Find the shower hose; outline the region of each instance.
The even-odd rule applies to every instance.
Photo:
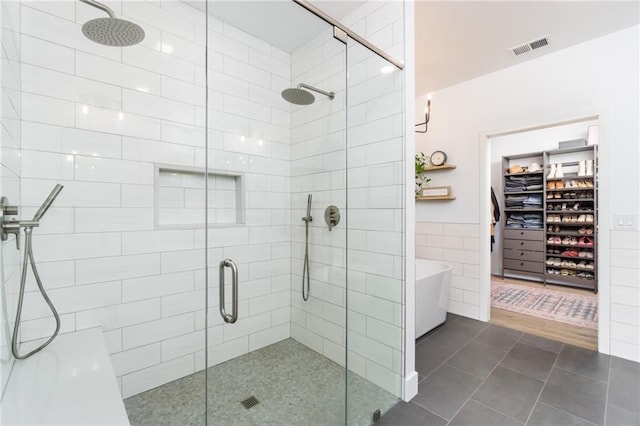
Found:
[[[309,222],[305,220],[305,252],[303,264],[302,289],[302,296],[304,301],[308,301],[309,297],[310,284],[309,267],[308,241],[309,237]],[[305,281],[305,276],[306,278],[306,284]]]
[[[16,312],[16,319],[14,325],[12,344],[12,350],[13,356],[17,359],[25,359],[42,350],[53,341],[58,334],[60,329],[60,317],[44,288],[37,270],[32,248],[32,227],[25,227],[25,248],[24,259],[22,265],[22,269],[18,304]],[[54,316],[56,324],[55,330],[52,336],[43,344],[21,356],[18,351],[18,334],[19,330],[25,290],[28,261],[30,262],[35,279],[39,290]]]

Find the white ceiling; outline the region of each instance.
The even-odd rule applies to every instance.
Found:
[[[535,58],[640,23],[639,3],[635,1],[620,2],[612,1],[587,2],[581,1],[433,1],[417,0],[416,5],[416,92],[418,96]],[[516,57],[507,49],[547,35],[550,41],[548,46]]]
[[[625,1],[566,1],[562,0],[542,1],[513,0],[509,1],[460,0],[415,0],[416,22],[416,95],[418,96],[566,48],[603,35],[638,24],[640,20],[640,4],[637,0]],[[327,24],[290,0],[214,0],[209,3],[210,14],[287,52],[291,53],[327,28]],[[345,0],[310,0],[313,4],[334,18],[340,20],[367,1]],[[548,46],[516,57],[507,49],[544,36],[551,40]],[[185,0],[190,4],[204,11],[204,0]]]
[[[213,16],[236,27],[289,53],[294,51],[328,28],[328,24],[290,0],[236,0],[220,1],[216,0],[209,3],[209,13]],[[358,7],[366,1],[335,0],[309,1],[330,16],[339,20]],[[201,10],[205,9],[203,0],[188,0],[187,3]]]

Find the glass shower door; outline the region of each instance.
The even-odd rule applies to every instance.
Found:
[[[214,2],[208,2],[208,143],[200,161],[208,172],[207,187],[209,225],[204,240],[208,251],[207,368],[207,414],[209,424],[345,424],[346,305],[345,230],[343,221],[330,231],[324,221],[324,209],[330,205],[346,210],[345,127],[345,44],[333,37],[332,27],[292,2]],[[282,40],[269,43],[262,40],[263,25],[287,35]],[[308,291],[302,292],[305,252],[308,256]],[[261,16],[257,25],[248,25],[241,17]],[[306,39],[295,31],[301,28],[316,29]]]
[[[363,424],[363,419],[371,421],[391,408],[402,395],[404,350],[404,300],[403,296],[404,280],[404,212],[403,75],[403,71],[349,37],[347,52],[347,193],[347,257],[348,279],[347,287],[348,343],[348,385],[347,390],[348,424]]]

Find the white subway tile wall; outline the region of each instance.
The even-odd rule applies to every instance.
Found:
[[[400,73],[380,75],[384,61],[359,46],[349,48],[350,100],[345,99],[345,46],[333,38],[329,30],[291,55],[211,16],[207,32],[203,13],[181,2],[108,2],[116,13],[143,26],[148,37],[139,45],[127,48],[104,48],[81,36],[81,24],[100,15],[81,2],[24,2],[20,8],[24,46],[22,58],[22,124],[21,191],[13,190],[25,213],[32,214],[57,181],[66,186],[35,234],[35,254],[44,281],[63,317],[63,333],[101,325],[124,398],[205,368],[204,333],[209,333],[209,366],[292,336],[343,366],[347,332],[354,344],[348,355],[353,370],[392,393],[400,396],[402,369],[402,79]],[[153,171],[156,165],[203,168],[207,160],[211,169],[245,174],[245,225],[209,228],[209,258],[204,257],[205,238],[202,227],[184,228],[184,223],[204,223],[204,181],[165,184],[155,200]],[[373,2],[355,11],[347,20],[401,58],[402,3]],[[228,326],[218,316],[218,263],[227,256],[237,262],[241,282],[238,323]],[[309,302],[302,304],[300,290],[304,231],[299,220],[305,213],[307,192],[314,195],[310,242],[312,290]],[[25,340],[42,337],[52,322],[30,279],[25,310]],[[293,108],[279,96],[282,90],[302,82],[337,92],[333,102],[319,95],[315,105]],[[235,189],[221,178],[211,189],[218,206],[209,210],[219,224],[235,222]],[[322,222],[325,205],[334,204],[342,209],[343,223],[330,232]],[[204,39],[209,36],[209,122],[205,115]],[[155,202],[161,207],[165,223],[182,223],[179,229],[156,229]],[[209,324],[205,324],[205,259],[209,266]],[[347,216],[353,229],[347,254],[345,225]],[[353,303],[347,331],[345,307],[347,296]],[[346,259],[352,270],[347,294]],[[209,149],[205,151],[205,123],[208,127]],[[231,276],[227,271],[227,295]]]
[[[611,353],[624,358],[640,362],[640,284],[638,280],[640,273],[640,231],[624,231],[612,230],[611,235],[611,250],[610,254],[611,262],[610,274],[611,290]]]
[[[211,320],[211,362],[220,362],[290,336],[290,208],[290,106],[280,98],[280,91],[290,84],[290,55],[212,17],[209,30],[210,54],[209,153],[205,153],[204,13],[180,2],[108,2],[116,13],[143,26],[147,36],[139,46],[110,49],[83,38],[80,25],[101,13],[83,4],[65,1],[2,3],[3,12],[17,13],[15,25],[22,23],[22,64],[15,57],[3,58],[3,96],[22,92],[22,126],[15,124],[20,105],[15,104],[14,116],[3,118],[4,129],[18,132],[10,138],[3,137],[3,194],[10,194],[25,215],[32,215],[57,181],[66,186],[34,234],[34,251],[44,283],[62,316],[62,333],[101,325],[106,338],[124,398],[203,368],[205,290],[204,228],[158,229],[154,226],[154,164],[204,168],[206,155],[212,168],[248,174],[244,204],[248,207],[245,227],[210,229],[209,249]],[[171,181],[158,196],[165,224],[204,224],[204,177],[195,182]],[[240,321],[232,327],[223,326],[217,315],[217,265],[226,256],[238,263],[242,285]],[[210,180],[210,215],[220,223],[236,223],[236,183],[222,177]],[[23,341],[45,337],[53,322],[31,279],[25,303]],[[5,276],[15,286],[19,261],[12,241],[3,245]],[[13,53],[20,44],[3,31],[3,53]],[[20,148],[20,130],[23,134],[22,157],[9,165],[8,149]],[[22,166],[22,189],[8,190],[8,185],[18,185]],[[11,360],[3,339],[3,360]],[[6,296],[13,302],[14,290]]]
[[[478,243],[479,239],[479,225],[469,224],[416,222],[416,257],[444,261],[452,266],[449,299],[449,311],[454,313],[472,318],[479,318],[480,307],[479,298],[480,287],[479,280],[479,261],[480,255]]]
[[[20,123],[22,112],[21,92],[22,88],[22,65],[20,61],[24,47],[29,43],[21,39],[20,34],[21,10],[18,2],[0,2],[1,29],[0,36],[0,94],[1,98],[0,121],[0,193],[8,198],[12,205],[20,205],[20,183],[21,173],[20,154],[22,135]],[[20,280],[20,253],[12,236],[6,241],[0,242],[0,262],[2,262],[2,277],[1,324],[2,329],[13,331]],[[0,395],[3,394],[13,367],[14,360],[11,354],[11,336],[4,332],[0,337]],[[23,335],[29,335],[31,330],[23,329]]]

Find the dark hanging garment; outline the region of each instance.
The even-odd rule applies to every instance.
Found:
[[[492,204],[491,208],[492,210],[491,225],[491,251],[493,251],[493,246],[495,242],[495,225],[500,219],[500,210],[498,201],[494,191],[491,186],[491,200]]]

